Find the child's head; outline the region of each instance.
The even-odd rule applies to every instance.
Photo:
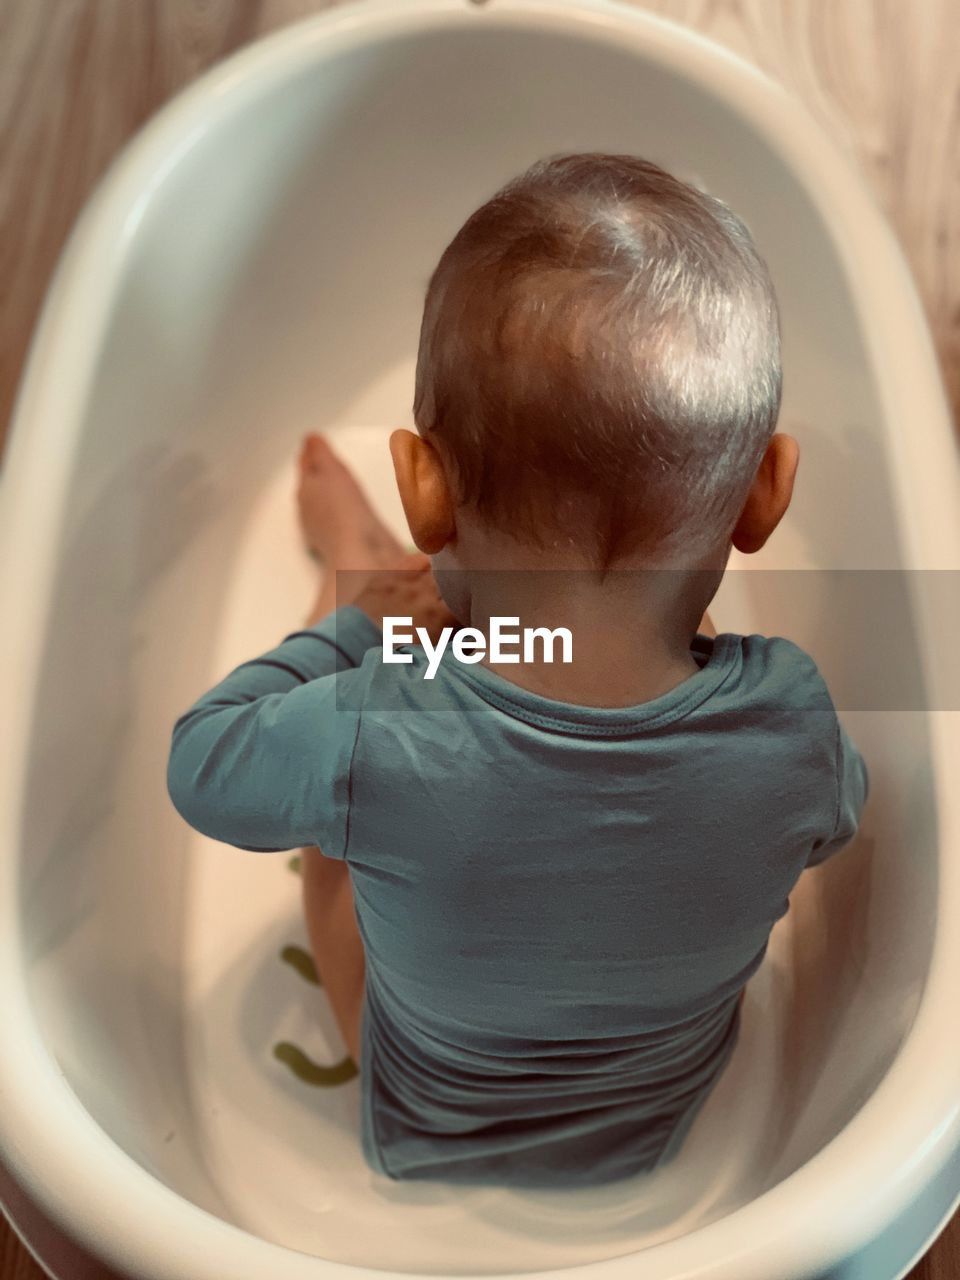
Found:
[[[421,329],[414,409],[420,439],[402,431],[394,441],[394,458],[412,532],[422,549],[433,555],[465,520],[545,550],[579,546],[597,569],[624,562],[693,561],[730,547],[760,472],[774,468],[775,502],[765,504],[761,525],[777,523],[789,499],[796,456],[769,458],[782,393],[778,309],[769,274],[744,224],[725,204],[642,159],[626,155],[572,154],[540,161],[500,190],[468,219],[444,252],[430,280]],[[762,546],[763,529],[743,538]]]

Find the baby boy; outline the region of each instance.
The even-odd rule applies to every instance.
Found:
[[[249,851],[303,849],[304,903],[312,950],[346,1045],[360,1068],[363,1155],[387,1178],[542,1187],[593,1185],[652,1170],[672,1158],[730,1058],[739,1032],[742,993],[802,871],[841,849],[855,833],[868,790],[866,769],[811,658],[786,638],[714,632],[706,614],[732,551],[759,551],[788,509],[798,462],[797,442],[775,430],[781,399],[780,331],[773,284],[744,224],[725,204],[636,156],[574,153],[538,162],[473,213],[444,252],[427,288],[416,375],[413,431],[395,431],[390,445],[401,501],[419,556],[405,556],[320,435],[303,441],[298,498],[306,542],[327,564],[326,580],[303,628],[228,675],[175,722],[167,786],[179,813],[202,833]],[[435,639],[449,626],[489,635],[497,618],[572,636],[570,661],[477,646],[468,659],[447,648],[437,662],[419,645],[384,646],[397,618]]]

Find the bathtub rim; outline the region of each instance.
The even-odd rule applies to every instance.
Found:
[[[26,744],[37,687],[39,646],[49,620],[55,549],[87,394],[136,229],[151,196],[185,152],[244,101],[253,101],[301,65],[335,56],[356,42],[490,21],[616,41],[618,48],[658,60],[718,96],[777,152],[803,183],[848,278],[872,369],[892,414],[929,423],[922,458],[909,455],[903,437],[888,435],[895,503],[908,564],[949,568],[946,549],[960,545],[959,488],[950,419],[925,316],[900,249],[861,177],[803,106],[751,64],[705,36],[667,19],[603,0],[496,0],[481,9],[463,0],[364,0],[287,26],[216,65],[162,108],[118,155],[80,216],[48,291],[14,412],[0,487],[0,586],[7,601],[9,660],[0,676],[11,714],[9,742]],[[949,974],[960,965],[960,939],[952,941],[945,923],[960,914],[960,868],[941,855],[939,913],[929,974],[913,1026],[881,1082],[851,1121],[811,1160],[752,1202],[682,1237],[643,1251],[651,1279],[667,1256],[712,1279],[762,1280],[773,1252],[797,1269],[835,1261],[881,1230],[928,1181],[960,1142],[960,1071],[937,1038],[950,1005]],[[270,1273],[291,1280],[344,1265],[269,1243],[200,1208],[169,1188],[123,1152],[86,1112],[47,1050],[26,997],[16,915],[18,858],[0,859],[0,912],[0,1017],[22,1032],[15,1051],[0,1058],[0,1142],[13,1173],[53,1218],[109,1260],[147,1277],[178,1277],[184,1232],[190,1227],[197,1258],[213,1258],[191,1280],[219,1280],[227,1266],[239,1280]],[[929,720],[941,824],[941,848],[960,849],[960,817],[946,787],[960,769],[960,735],[954,713],[931,712]],[[17,816],[25,770],[23,751],[0,776],[0,839],[12,851],[21,845]],[[830,1221],[831,1204],[855,1205],[863,1184],[876,1191],[870,1202],[842,1223]],[[625,1276],[636,1254],[575,1267]],[[885,294],[913,312],[911,325],[893,324],[881,303]],[[140,1211],[116,1217],[112,1187]],[[891,1169],[884,1188],[867,1175],[878,1166]],[[926,1086],[918,1098],[910,1088],[912,1071]],[[40,1089],[46,1094],[44,1110],[32,1107]],[[165,1223],[180,1225],[175,1247]],[[538,1280],[560,1272],[517,1273]],[[30,533],[17,550],[16,533]]]

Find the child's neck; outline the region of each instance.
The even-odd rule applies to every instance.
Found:
[[[546,697],[577,704],[604,707],[639,705],[667,692],[699,670],[690,652],[690,643],[723,572],[722,568],[688,570],[653,568],[640,563],[622,564],[604,574],[588,567],[575,550],[559,555],[536,553],[505,554],[502,547],[497,558],[484,557],[482,563],[505,566],[494,570],[464,569],[462,575],[469,598],[467,624],[487,633],[492,616],[519,618],[519,627],[567,628],[572,634],[572,663],[560,662],[558,645],[553,662],[498,663],[486,657],[483,664],[512,683]]]

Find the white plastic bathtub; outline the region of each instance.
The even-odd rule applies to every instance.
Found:
[[[246,854],[192,834],[168,803],[164,772],[172,720],[220,675],[301,625],[315,570],[298,548],[292,504],[294,450],[304,430],[329,427],[396,521],[382,444],[388,427],[410,420],[413,363],[423,290],[436,256],[466,214],[501,182],[541,155],[568,149],[632,150],[702,183],[744,214],[771,266],[782,304],[785,352],[784,426],[801,438],[803,468],[794,508],[754,568],[958,569],[960,469],[925,321],[897,245],[858,179],[800,108],[747,65],[696,36],[630,8],[543,0],[380,0],[323,15],[249,49],[211,73],[154,120],[114,167],[79,224],[48,300],[19,404],[1,487],[4,765],[0,775],[0,1123],[12,1217],[60,1280],[86,1275],[79,1251],[139,1280],[300,1280],[379,1271],[432,1275],[578,1274],[650,1280],[889,1280],[903,1273],[948,1217],[960,1184],[960,1065],[955,996],[960,963],[960,756],[956,710],[853,710],[843,716],[871,765],[872,792],[860,838],[836,860],[804,876],[747,995],[737,1054],[674,1164],[657,1175],[574,1195],[393,1183],[370,1172],[359,1153],[358,1081],[307,1085],[273,1051],[281,1041],[318,1063],[336,1067],[345,1053],[323,995],[280,953],[306,942],[288,857]],[[789,633],[833,673],[870,643],[826,627],[814,606],[784,616],[782,595],[745,573],[725,583],[714,612],[721,629]],[[951,642],[908,574],[908,617],[923,670],[934,675]]]

